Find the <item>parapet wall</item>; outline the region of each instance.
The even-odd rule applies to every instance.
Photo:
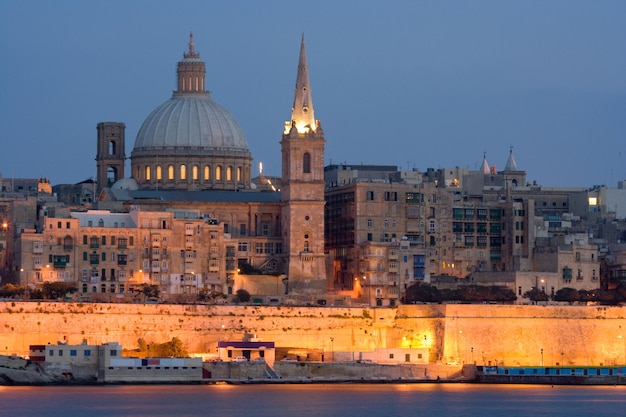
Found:
[[[0,302],[0,354],[14,354],[27,355],[29,345],[62,342],[77,344],[86,339],[90,345],[116,341],[126,348],[137,347],[140,337],[148,343],[162,343],[174,337],[180,338],[191,353],[215,354],[218,340],[240,340],[244,333],[254,334],[261,340],[275,342],[277,347],[320,349],[330,352],[367,352],[379,348],[427,348],[430,363],[462,363],[520,365],[554,365],[558,364],[595,365],[626,362],[626,307],[459,305],[410,305],[393,308],[361,308],[250,306],[109,304],[91,303]]]

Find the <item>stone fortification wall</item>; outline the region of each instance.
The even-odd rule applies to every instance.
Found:
[[[557,363],[598,365],[626,362],[626,307],[610,307],[463,305],[414,305],[395,308],[369,308],[164,305],[19,302],[0,302],[0,354],[28,355],[28,345],[62,342],[79,345],[85,338],[92,345],[118,340],[126,349],[136,347],[139,337],[150,343],[161,343],[178,336],[193,353],[215,354],[218,341],[240,340],[244,333],[255,334],[261,340],[275,342],[277,347],[320,349],[330,352],[365,352],[380,348],[428,348],[430,363],[463,363],[521,365],[553,365]]]
[[[565,365],[609,365],[626,363],[626,308],[594,306],[587,307],[567,306],[496,306],[484,305],[478,306],[448,305],[446,311],[446,324],[444,332],[445,343],[441,360],[446,361],[473,362],[479,365],[487,364],[515,366],[540,365],[550,366]]]
[[[373,381],[378,380],[401,381],[423,381],[472,379],[474,375],[464,375],[461,366],[400,364],[400,366],[393,365],[370,364],[347,362],[328,363],[314,362],[286,363],[276,362],[272,374],[267,371],[265,364],[252,363],[220,362],[212,363],[204,363],[205,368],[211,375],[211,380],[222,380],[234,382],[241,381],[274,382],[293,382],[304,381],[308,382],[339,381]]]

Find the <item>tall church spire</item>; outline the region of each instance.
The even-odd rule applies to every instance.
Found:
[[[282,161],[281,210],[281,232],[284,237],[284,247],[287,251],[286,258],[286,274],[289,279],[289,293],[314,294],[324,294],[327,288],[324,246],[324,208],[325,204],[324,191],[324,148],[325,144],[324,133],[319,122],[314,118],[304,40],[302,36],[292,116],[291,120],[286,122],[281,142]]]
[[[285,133],[288,133],[294,125],[299,134],[312,133],[316,131],[317,127],[314,112],[309,77],[306,55],[304,33],[302,36],[300,53],[295,90],[291,121],[286,124]]]

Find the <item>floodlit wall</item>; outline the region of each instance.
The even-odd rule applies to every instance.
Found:
[[[463,363],[517,365],[590,365],[626,363],[626,307],[462,305],[458,304],[401,306],[397,308],[362,308],[174,305],[44,303],[32,302],[0,302],[0,354],[28,355],[30,344],[46,344],[60,341],[71,344],[80,344],[85,338],[90,345],[116,341],[126,348],[132,349],[141,337],[148,343],[163,343],[177,336],[191,353],[215,353],[218,341],[241,339],[245,333],[256,335],[259,341],[274,341],[277,347],[320,349],[326,352],[373,352],[377,349],[425,349],[428,353],[428,363]]]

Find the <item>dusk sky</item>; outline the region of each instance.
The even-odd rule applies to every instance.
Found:
[[[519,168],[527,172],[527,179],[545,186],[586,187],[602,184],[613,187],[626,178],[626,0],[429,1],[338,1],[156,1],[16,1],[0,2],[0,51],[3,57],[0,84],[0,172],[3,177],[49,178],[52,184],[76,183],[96,175],[96,124],[109,121],[126,123],[126,156],[130,157],[138,129],[153,109],[170,98],[176,82],[176,65],[187,48],[190,30],[194,32],[195,48],[207,66],[206,84],[214,100],[233,113],[246,134],[256,177],[260,161],[267,175],[281,175],[280,143],[284,122],[290,119],[301,36],[305,37],[315,115],[321,121],[326,137],[325,163],[396,165],[403,169],[460,167],[479,170],[485,152],[489,164],[503,170],[511,145]]]

